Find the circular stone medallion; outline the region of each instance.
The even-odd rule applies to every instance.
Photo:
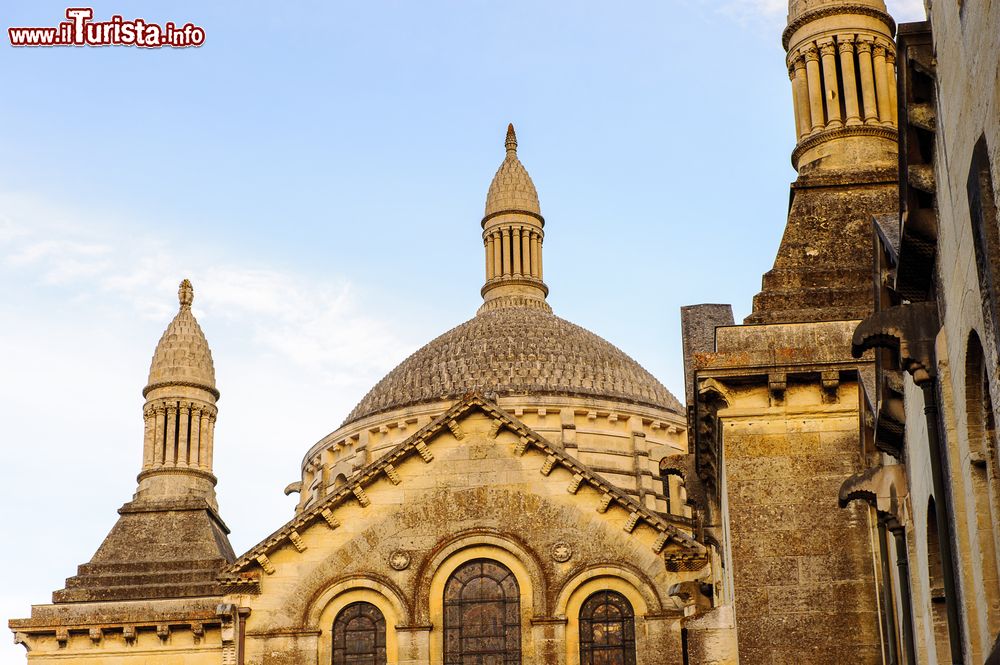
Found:
[[[569,545],[563,542],[559,542],[552,546],[551,555],[553,560],[560,563],[568,561],[572,557],[573,552]]]
[[[389,560],[389,564],[394,570],[401,571],[409,567],[411,560],[409,553],[401,550],[397,550],[390,555]]]

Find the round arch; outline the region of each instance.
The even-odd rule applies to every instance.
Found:
[[[479,534],[460,537],[439,550],[428,562],[421,572],[424,579],[420,585],[419,607],[426,608],[432,629],[430,635],[430,663],[443,663],[444,649],[443,641],[444,593],[446,582],[456,570],[465,563],[479,559],[494,560],[504,565],[514,575],[520,591],[520,608],[522,663],[534,662],[535,653],[530,627],[532,618],[536,613],[536,609],[544,605],[544,578],[535,558],[524,549],[504,538]]]
[[[566,665],[580,665],[580,613],[584,603],[591,595],[600,591],[614,591],[620,593],[631,605],[635,615],[637,663],[642,665],[644,653],[647,649],[644,644],[644,636],[641,628],[647,614],[660,612],[662,607],[649,582],[630,570],[620,566],[609,564],[586,569],[573,576],[561,589],[555,604],[555,616],[566,619],[565,660]]]
[[[432,585],[444,563],[467,548],[480,547],[491,547],[515,558],[518,566],[523,572],[510,568],[515,573],[523,594],[525,588],[531,588],[531,605],[536,614],[544,614],[547,608],[546,595],[546,577],[539,559],[536,554],[525,545],[511,538],[494,533],[475,530],[460,533],[446,542],[438,546],[431,556],[422,563],[417,573],[418,584],[414,614],[418,623],[426,623],[429,618],[428,611]],[[462,562],[478,557],[463,555],[455,567]],[[522,576],[528,578],[529,584],[525,586]],[[506,565],[504,560],[496,559]]]
[[[395,627],[406,622],[409,616],[402,594],[393,586],[374,578],[356,576],[332,582],[315,596],[306,609],[304,624],[319,632],[318,645],[318,663],[330,663],[332,658],[332,627],[335,619],[342,609],[355,602],[366,602],[375,606],[384,616],[386,627],[386,655],[388,665],[396,665],[398,661],[398,642]]]

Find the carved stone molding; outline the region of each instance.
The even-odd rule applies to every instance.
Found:
[[[899,367],[911,374],[915,383],[922,384],[932,379],[936,373],[934,358],[934,341],[940,328],[937,304],[934,300],[895,306],[872,314],[862,321],[855,330],[852,341],[852,355],[857,359],[869,348],[889,348],[898,354]]]
[[[901,465],[880,465],[848,478],[842,485],[839,492],[839,503],[842,509],[852,501],[862,500],[881,512],[891,516],[900,524],[905,525],[910,521],[907,508],[908,488],[905,467]]]
[[[837,4],[830,6],[818,8],[804,13],[789,23],[782,34],[782,47],[787,50],[791,36],[799,29],[810,22],[828,17],[849,14],[868,16],[881,20],[888,27],[887,34],[895,34],[895,22],[889,14],[870,6],[857,4]]]
[[[803,153],[827,141],[855,136],[867,136],[883,138],[894,141],[898,141],[898,134],[895,128],[880,126],[863,125],[859,126],[851,126],[825,130],[803,138],[793,150],[791,158],[794,167]]]

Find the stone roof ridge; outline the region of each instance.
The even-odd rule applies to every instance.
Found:
[[[680,530],[666,518],[646,508],[589,467],[567,453],[563,447],[551,442],[483,396],[481,392],[470,392],[457,401],[449,410],[396,446],[383,456],[359,470],[336,492],[326,497],[310,508],[292,519],[248,551],[225,569],[219,580],[225,585],[246,585],[245,567],[263,565],[259,560],[284,542],[292,539],[293,534],[319,520],[328,520],[323,514],[356,494],[355,490],[371,483],[384,473],[402,458],[411,454],[428,455],[429,451],[424,445],[443,429],[455,426],[455,421],[475,407],[501,421],[501,425],[521,435],[522,443],[526,446],[530,444],[553,457],[556,462],[579,475],[588,483],[611,497],[609,504],[616,503],[663,534],[665,538],[681,546],[688,555],[703,556],[706,550],[702,544]]]

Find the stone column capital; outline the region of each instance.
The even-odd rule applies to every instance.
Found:
[[[887,49],[885,44],[880,42],[876,42],[873,47],[873,57],[885,57]]]
[[[803,49],[803,56],[807,62],[810,61],[819,61],[819,54],[816,45],[811,44]]]
[[[867,36],[863,36],[858,39],[857,44],[857,49],[859,53],[867,52],[871,53],[875,41],[873,37]]]
[[[837,42],[838,48],[841,53],[853,53],[855,46],[855,41],[853,35],[844,35],[842,36],[838,36]]]
[[[835,52],[836,47],[832,39],[828,39],[818,43],[819,50],[822,56],[833,55]]]

